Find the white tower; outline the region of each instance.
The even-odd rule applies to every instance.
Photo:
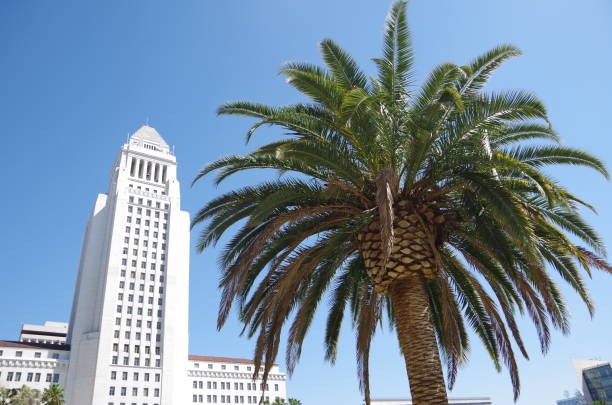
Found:
[[[111,172],[108,194],[99,194],[85,232],[68,334],[71,352],[65,392],[67,405],[177,405],[186,403],[188,344],[188,310],[189,214],[180,210],[180,192],[176,174],[176,160],[163,138],[151,127],[143,126],[130,137],[128,144],[123,145]]]

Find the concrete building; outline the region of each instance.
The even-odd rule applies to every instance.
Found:
[[[68,323],[60,322],[54,322],[46,321],[44,325],[24,324],[22,326],[19,338],[20,342],[40,343],[49,344],[65,344],[67,337]]]
[[[449,405],[492,405],[490,398],[486,397],[476,397],[472,398],[449,398]],[[371,405],[412,405],[412,401],[409,399],[398,398],[400,399],[392,398],[387,399],[371,399]]]
[[[168,145],[155,129],[144,125],[122,146],[110,173],[108,193],[98,195],[86,227],[69,325],[63,341],[59,335],[55,345],[49,345],[47,338],[59,333],[60,324],[47,322],[44,326],[24,325],[20,339],[35,339],[20,343],[0,341],[0,387],[28,385],[41,389],[56,381],[64,387],[67,405],[167,405],[193,403],[255,403],[262,395],[273,401],[277,397],[286,399],[285,376],[275,365],[266,387],[252,380],[252,360],[196,356],[188,356],[189,228],[189,214],[181,210],[179,185],[176,175],[176,160]],[[35,382],[38,372],[44,381]],[[36,358],[51,359],[44,363]]]

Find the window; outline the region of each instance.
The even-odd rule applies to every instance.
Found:
[[[41,358],[41,352],[35,352],[34,355],[35,358]]]
[[[148,388],[144,388],[143,391],[143,395],[145,396],[149,396],[149,390]]]
[[[160,382],[161,375],[158,373],[156,373],[155,376],[155,380],[156,382]]]
[[[194,380],[193,383],[193,388],[196,389],[197,387],[197,381]]]
[[[6,380],[9,381],[13,381],[14,372],[13,374],[13,372],[9,372],[8,371]]]
[[[129,357],[125,356],[127,357],[123,357],[123,365],[129,365]]]
[[[150,377],[150,374],[149,373],[145,373],[144,376],[144,381],[148,382]]]
[[[118,350],[118,343],[114,343],[112,349],[113,352],[117,352]]]
[[[112,364],[114,365],[118,364],[118,356],[113,356],[112,359]]]
[[[223,382],[221,382],[221,388],[222,390],[225,389],[225,383]]]
[[[126,226],[125,231],[127,233],[129,233],[131,229],[130,226]]]
[[[128,372],[123,372],[122,375],[122,379],[123,381],[127,381],[128,377]]]
[[[57,374],[53,374],[53,383],[58,383],[59,381],[60,374],[56,373]]]
[[[224,370],[226,370],[226,365],[221,365],[221,369]]]
[[[34,382],[40,382],[41,377],[41,373],[36,373],[34,378]]]
[[[235,371],[238,371],[239,370],[239,366],[235,365],[234,368]]]
[[[23,353],[22,351],[16,351],[15,356],[16,357],[22,357]]]
[[[111,380],[116,380],[116,371],[111,371]]]
[[[276,392],[277,390],[278,392],[279,388],[278,384],[274,384],[274,388]]]
[[[126,391],[127,391],[126,387],[121,387],[121,396],[126,396]]]
[[[209,381],[207,381],[207,389],[211,389],[211,382]]]
[[[159,397],[160,396],[160,392],[158,388],[155,388],[154,391],[154,395],[155,397]]]
[[[51,382],[53,377],[51,373],[47,373],[46,376],[46,382]]]
[[[193,402],[196,403],[197,401],[197,395],[194,394],[193,397]]]
[[[110,386],[109,389],[109,394],[110,396],[114,396],[115,394],[115,388],[114,386]]]
[[[132,390],[132,394],[133,396],[137,396],[138,394],[138,389],[137,387],[133,387]]]
[[[160,359],[156,359],[155,362],[155,367],[159,367],[161,366],[160,361]]]

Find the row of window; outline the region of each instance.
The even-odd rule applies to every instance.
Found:
[[[6,373],[6,381],[11,382],[11,381],[20,382],[22,379],[22,374],[25,374],[26,382],[41,382],[41,373],[36,373],[30,372],[26,373],[10,371]],[[45,377],[45,382],[54,383],[58,383],[60,378],[60,374],[56,373],[47,373]],[[1,371],[0,376],[1,378]]]
[[[134,227],[134,234],[136,235],[140,235],[140,228],[136,227],[135,229]],[[131,226],[127,225],[124,232],[129,233],[131,232]],[[154,228],[159,228],[159,223],[158,221],[154,221]],[[167,228],[167,223],[163,223],[162,226],[165,231]],[[148,223],[149,222],[147,219],[147,226],[149,226]],[[130,218],[132,217],[127,217]]]
[[[134,345],[133,350],[134,353],[139,354],[140,352],[140,345]],[[130,345],[128,344],[124,344],[123,351],[129,353],[130,351]],[[114,343],[113,346],[113,351],[118,353],[119,347],[118,343]],[[161,349],[158,345],[155,348],[155,352],[156,356],[161,354]],[[145,346],[145,354],[150,354],[150,346]]]
[[[128,285],[128,289],[134,291],[135,289],[135,283],[131,281]],[[155,285],[150,285],[148,291],[149,293],[153,293],[155,291],[154,286]],[[145,284],[140,283],[142,284],[139,284],[139,291],[145,291]],[[125,281],[120,281],[119,288],[124,289],[125,287]],[[159,294],[163,294],[164,288],[163,286],[159,286],[158,289]]]
[[[112,402],[108,402],[108,405],[116,405]],[[118,404],[120,405],[126,405],[126,403],[125,402],[121,402],[121,403]],[[128,405],[140,405],[138,404],[134,402]],[[148,403],[142,403],[142,405],[149,405]],[[150,405],[159,405],[158,403],[157,403],[153,404]]]
[[[60,356],[59,353],[54,352],[49,355],[53,359],[59,359]],[[19,358],[23,357],[23,351],[15,351],[15,353],[14,357]],[[34,352],[34,358],[42,358],[42,353],[40,352]],[[4,356],[4,350],[0,350],[0,356]]]
[[[134,245],[139,245],[139,239],[134,237],[133,241]],[[153,238],[159,238],[159,234],[156,230],[153,233]],[[145,230],[143,235],[145,236],[143,237],[149,237],[150,235],[148,230]],[[124,243],[128,244],[129,242],[129,237],[125,235],[124,239]],[[162,240],[166,240],[168,238],[167,237],[166,233],[162,233]],[[148,248],[147,242],[148,241],[144,240],[143,245]]]
[[[151,378],[152,373],[144,372],[143,374],[142,372],[143,380],[143,381],[148,382],[150,381],[150,376]],[[133,372],[133,373],[132,377],[133,381],[139,381],[140,376],[140,372]],[[160,382],[161,380],[161,374],[159,373],[155,373],[154,376],[154,381],[156,382]],[[116,380],[119,374],[115,371],[111,371],[111,380]],[[127,381],[129,373],[127,372],[122,372],[122,380]]]
[[[230,395],[219,395],[220,403],[232,403]],[[251,404],[255,404],[259,403],[259,398],[256,396],[247,396],[247,403]],[[206,403],[217,403],[217,395],[206,395]],[[199,395],[193,394],[193,403],[203,403],[204,395]],[[234,403],[238,404],[239,403],[245,403],[244,396],[234,396]],[[267,395],[264,400],[269,402],[269,398]],[[280,397],[276,397],[277,400]]]
[[[119,396],[127,396],[127,387],[120,387],[119,392]],[[139,391],[138,387],[132,387],[131,396],[139,396]],[[160,396],[160,388],[154,388],[152,394],[155,398]],[[150,393],[149,388],[142,388],[142,396],[148,397]],[[109,386],[109,395],[114,396],[116,391],[115,386]]]
[[[209,363],[207,365],[208,369],[213,369],[213,364]],[[221,370],[226,370],[226,367],[228,367],[224,364],[221,365]],[[194,367],[197,369],[199,368],[200,364],[198,363],[194,363]],[[235,371],[239,371],[239,367],[238,365],[234,365],[234,369]],[[252,367],[250,366],[246,366],[246,370],[249,371],[251,371]],[[263,365],[260,369],[262,372],[264,369]]]
[[[127,306],[126,308],[126,312],[128,315],[133,314],[133,307],[131,306]],[[143,308],[141,307],[137,307],[136,315],[143,315]],[[147,312],[147,316],[153,316],[153,309],[148,307]],[[117,313],[121,313],[123,309],[123,305],[117,305]],[[160,309],[158,310],[157,311],[157,316],[160,317],[162,316],[162,310]],[[159,321],[157,329],[161,329],[161,324]]]
[[[206,381],[206,389],[217,389],[218,386],[216,381]],[[222,381],[219,385],[221,390],[231,390],[231,383]],[[197,381],[193,380],[193,389],[203,389],[204,387],[203,381]],[[246,383],[246,390],[257,390],[257,383]],[[234,390],[244,390],[244,383],[234,382]],[[279,390],[279,385],[274,383],[274,390],[277,391]],[[264,390],[264,384],[260,382],[259,386],[262,391]],[[265,391],[269,391],[269,384],[265,384]]]
[[[132,366],[141,366],[140,357],[134,357],[132,361]],[[115,355],[111,359],[111,365],[119,365],[119,357]],[[130,364],[129,360],[129,356],[124,356],[122,359],[122,365],[129,366]],[[147,367],[151,367],[151,358],[145,358],[142,366]],[[161,367],[161,360],[155,358],[154,367]]]
[[[148,252],[146,250],[142,250],[144,251],[141,251],[141,256],[146,258],[148,256]],[[157,259],[157,252],[151,252],[151,253],[150,257],[153,259]],[[133,249],[133,256],[138,256],[138,249]],[[122,265],[126,266],[127,264],[127,259],[124,258],[122,261]],[[132,267],[136,267],[136,260],[131,260]],[[125,248],[123,250],[123,254],[127,255],[129,249]],[[163,253],[161,256],[161,260],[165,259],[165,255]],[[162,249],[165,249],[165,244],[162,244]]]
[[[136,259],[131,261],[131,265],[132,269],[137,267],[137,263]],[[150,266],[149,266],[151,270],[156,270],[156,263],[152,262],[151,261]],[[146,261],[142,261],[141,264],[141,269],[147,269]],[[122,266],[127,266],[127,259],[123,258],[125,259],[122,259]],[[121,272],[121,276],[124,277],[126,276],[126,271],[124,268]],[[165,265],[161,264],[159,269],[163,272],[165,269]],[[165,254],[161,254],[161,261],[165,260]]]
[[[132,196],[130,196],[129,199],[129,203],[141,205],[145,205],[144,204],[143,198],[140,198],[136,199]],[[147,200],[146,205],[148,207],[153,207],[153,203],[152,200]],[[160,202],[156,202],[155,204],[155,208],[159,209],[161,208],[161,204]],[[167,210],[169,209],[169,204],[165,203],[164,205],[164,209]],[[136,213],[142,213],[140,212],[142,211],[138,212]]]
[[[131,214],[135,213],[134,212],[134,206],[130,205],[128,205],[128,212]],[[151,217],[151,210],[147,208],[144,211],[146,217]],[[142,215],[142,208],[138,207],[136,207],[136,214],[141,215]],[[158,218],[160,218],[159,213],[159,211],[153,211],[153,217]],[[168,214],[164,212],[164,219],[167,220],[168,218]],[[157,189],[152,191],[157,192]],[[162,194],[166,194],[163,192],[162,190]]]

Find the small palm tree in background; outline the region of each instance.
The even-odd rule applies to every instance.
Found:
[[[39,405],[41,398],[41,394],[39,390],[30,388],[24,384],[22,387],[16,390],[10,401],[10,405]]]
[[[58,384],[53,384],[43,391],[42,399],[43,403],[47,405],[62,405],[64,402],[64,392],[62,387]]]
[[[331,297],[325,335],[326,359],[334,362],[342,322],[348,310],[356,332],[356,349],[361,388],[369,405],[369,350],[376,329],[387,319],[396,329],[415,405],[447,405],[447,397],[441,360],[445,361],[451,388],[459,366],[466,362],[469,346],[468,327],[480,338],[498,370],[503,362],[509,370],[516,400],[520,385],[514,350],[528,356],[515,320],[516,313],[528,315],[536,327],[543,353],[549,348],[551,327],[569,332],[568,312],[552,272],[570,285],[592,312],[593,306],[581,277],[593,268],[612,270],[602,258],[605,250],[596,232],[580,216],[579,207],[592,208],[542,171],[554,163],[589,167],[608,177],[604,164],[590,154],[561,145],[549,123],[545,107],[534,95],[523,91],[483,92],[490,75],[506,60],[521,53],[514,46],[502,45],[482,55],[464,67],[449,62],[435,67],[419,90],[413,86],[413,54],[406,18],[406,3],[394,3],[387,19],[382,58],[374,59],[379,76],[368,79],[350,56],[331,39],[320,43],[326,68],[304,63],[289,63],[281,69],[290,84],[311,101],[279,107],[249,102],[228,103],[219,109],[219,114],[253,117],[257,121],[248,131],[247,140],[261,126],[272,125],[281,128],[287,135],[244,156],[231,155],[207,165],[194,180],[218,169],[217,183],[234,174],[251,169],[277,169],[282,177],[229,192],[208,202],[196,215],[192,225],[205,224],[198,241],[199,251],[217,242],[234,224],[239,226],[221,254],[223,292],[217,324],[221,328],[236,301],[247,336],[256,336],[255,371],[264,362],[264,381],[278,353],[282,328],[290,319],[286,356],[288,373],[293,371],[316,310],[326,292]]]
[[[14,389],[4,388],[0,388],[0,405],[10,405],[11,401],[11,399],[14,395],[15,394],[15,390]]]

